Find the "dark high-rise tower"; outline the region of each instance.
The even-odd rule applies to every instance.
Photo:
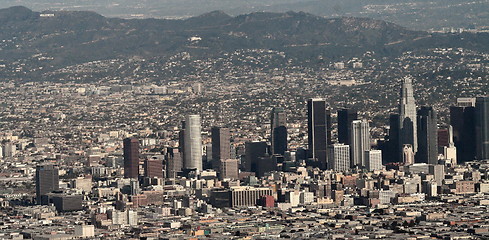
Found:
[[[489,160],[489,97],[477,97],[475,105],[475,115],[476,141],[476,150],[477,156],[476,154],[478,160]]]
[[[348,146],[351,142],[350,138],[351,130],[351,125],[353,121],[358,119],[358,115],[356,111],[351,109],[341,109],[337,111],[338,117],[338,142],[341,143],[348,144]]]
[[[178,173],[182,172],[183,164],[183,160],[182,153],[180,150],[176,148],[168,147],[166,153],[165,160],[166,158],[166,174],[167,178],[176,178],[178,175]]]
[[[457,162],[462,163],[476,159],[476,143],[475,139],[476,134],[475,121],[475,99],[471,98],[458,98],[456,106],[450,106],[450,124],[453,129],[453,139],[455,146],[457,149]]]
[[[148,178],[162,178],[164,177],[163,164],[163,160],[161,159],[146,159],[144,162],[144,176]]]
[[[239,173],[238,169],[239,169],[238,159],[221,159],[220,161],[219,159],[220,165],[219,169],[220,175],[220,179],[227,179],[229,178],[234,179],[239,179]]]
[[[405,77],[402,81],[402,85],[400,95],[399,109],[400,121],[400,135],[401,147],[405,144],[409,144],[413,146],[413,152],[416,153],[418,148],[417,139],[417,124],[416,107],[413,90],[412,83],[412,79],[409,77]]]
[[[219,127],[212,127],[211,129],[212,151],[212,165],[213,169],[218,170],[219,170],[221,164],[220,160],[222,159],[224,160],[229,159],[231,158],[230,153],[231,152],[230,147],[230,133],[229,128]]]
[[[451,134],[449,128],[443,127],[438,129],[438,152],[439,154],[443,154],[444,150],[445,147],[449,147],[450,135]]]
[[[139,143],[138,139],[134,138],[127,138],[123,140],[124,162],[124,177],[127,178],[135,178],[137,179],[139,175]]]
[[[283,155],[287,149],[287,136],[286,119],[286,115],[285,111],[281,108],[273,108],[271,115],[271,150],[272,154],[279,154]]]
[[[423,106],[418,111],[417,122],[418,130],[417,128],[418,140],[418,151],[415,156],[416,162],[420,163],[437,164],[438,162],[438,138],[437,115],[433,108],[427,106]]]
[[[245,171],[253,172],[257,172],[258,170],[258,161],[260,161],[260,158],[265,156],[269,156],[268,153],[268,146],[266,142],[246,142],[245,145],[245,158],[244,165]]]
[[[186,125],[185,121],[181,121],[181,129],[179,132],[179,145],[178,149],[180,154],[179,155],[181,156],[182,160],[182,168],[183,166],[183,162],[185,158],[185,129]]]
[[[58,168],[52,165],[42,165],[36,167],[36,200],[38,204],[41,204],[41,196],[51,192],[59,189],[59,175]]]
[[[319,162],[322,167],[325,168],[327,164],[327,147],[329,142],[331,142],[330,123],[330,113],[326,109],[326,103],[324,99],[310,99],[307,104],[308,112],[308,135],[309,157],[314,159]]]
[[[385,163],[388,163],[401,162],[401,151],[402,147],[400,141],[400,115],[398,114],[391,114],[389,120],[390,124],[389,135],[389,140],[387,144],[387,148],[385,149],[386,153],[386,158],[384,159]]]
[[[272,154],[277,154],[284,155],[287,150],[288,146],[287,141],[288,134],[287,133],[287,128],[284,126],[279,126],[281,127],[274,128],[273,131],[272,146],[274,146]]]

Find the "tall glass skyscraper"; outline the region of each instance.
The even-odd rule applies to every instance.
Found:
[[[271,150],[272,154],[279,154],[284,155],[285,151],[287,151],[287,137],[286,118],[286,114],[283,108],[273,108],[271,115]]]
[[[417,120],[418,128],[418,151],[415,156],[416,162],[420,163],[437,164],[438,162],[438,138],[437,115],[435,111],[434,111],[432,107],[422,106],[418,112]]]
[[[327,166],[327,151],[328,141],[330,137],[328,133],[329,128],[328,123],[329,112],[326,109],[326,103],[324,99],[314,98],[316,99],[309,99],[307,103],[308,113],[308,135],[309,157],[318,161],[323,168]]]
[[[351,125],[353,121],[358,119],[358,116],[357,111],[350,109],[340,109],[337,111],[338,119],[338,141],[339,143],[343,143],[348,145],[350,144],[351,130]]]
[[[41,204],[41,196],[51,192],[59,189],[59,174],[58,169],[56,166],[50,165],[41,165],[36,167],[36,174],[35,178],[36,182],[36,200],[38,204]]]
[[[389,134],[389,139],[386,150],[384,149],[386,157],[387,158],[383,159],[385,163],[403,162],[401,157],[403,145],[400,142],[400,115],[398,114],[391,114],[389,120],[390,125]]]
[[[225,160],[231,158],[230,139],[230,132],[229,128],[219,127],[216,126],[211,128],[212,150],[212,166],[214,170],[219,170],[221,164],[220,160]]]
[[[193,169],[201,171],[203,170],[202,163],[202,151],[201,128],[201,120],[199,115],[188,115],[185,121],[184,144],[184,169]]]
[[[453,140],[456,148],[457,162],[462,163],[476,159],[476,138],[473,136],[476,136],[475,119],[475,98],[458,98],[455,106],[450,106],[450,123],[453,128]]]
[[[258,163],[262,157],[269,156],[268,151],[268,146],[266,142],[261,141],[258,141],[254,142],[246,142],[245,145],[245,152],[244,167],[245,171],[252,172],[258,172],[259,165]]]
[[[401,147],[405,144],[409,144],[413,146],[413,150],[416,154],[418,148],[417,137],[417,124],[416,107],[413,90],[412,81],[411,77],[405,77],[402,81],[402,85],[400,95],[399,111],[400,117],[400,137]]]
[[[138,139],[134,138],[127,138],[123,140],[124,162],[124,177],[127,178],[135,178],[137,179],[139,175],[139,143]]]
[[[477,97],[475,106],[476,124],[476,151],[478,160],[489,160],[489,97]]]
[[[181,152],[178,148],[168,147],[166,153],[166,177],[169,178],[176,178],[179,172],[181,172],[183,167],[183,161]]]

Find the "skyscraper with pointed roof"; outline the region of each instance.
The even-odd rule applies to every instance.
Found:
[[[402,146],[405,144],[410,144],[413,148],[413,152],[416,153],[418,148],[417,139],[417,125],[416,106],[413,89],[411,77],[405,77],[402,81],[400,96],[399,108],[400,122],[400,132],[399,130],[401,145]]]

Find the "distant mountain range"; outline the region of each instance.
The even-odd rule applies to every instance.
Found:
[[[144,1],[122,0],[72,0],[68,1],[58,0],[0,0],[0,5],[6,7],[21,5],[40,11],[46,10],[95,11],[105,16],[127,18],[186,18],[200,15],[215,10],[221,10],[234,16],[256,12],[274,12],[301,11],[328,18],[344,16],[353,17],[365,17],[392,22],[405,27],[418,30],[440,29],[444,27],[452,28],[472,28],[489,26],[489,2],[485,0],[359,0],[250,0],[243,1],[231,0],[158,0]]]
[[[0,10],[0,65],[33,58],[48,60],[32,62],[41,72],[90,61],[107,59],[139,57],[145,58],[170,56],[184,51],[198,57],[205,57],[241,49],[266,49],[279,51],[298,59],[299,63],[319,58],[332,60],[344,56],[355,56],[372,50],[381,56],[396,56],[404,51],[421,48],[444,47],[461,47],[481,51],[489,51],[489,33],[431,34],[426,32],[409,30],[394,24],[373,19],[347,17],[328,19],[301,12],[273,13],[253,13],[232,17],[221,11],[216,11],[184,20],[138,19],[129,19],[107,18],[93,12],[75,11],[34,12],[24,7],[13,7]]]

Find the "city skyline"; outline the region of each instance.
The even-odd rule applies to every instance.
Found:
[[[302,126],[282,120],[277,129],[285,129],[287,143],[294,143],[281,154],[272,153],[274,117],[264,117],[263,126],[267,126],[261,133],[261,139],[242,138],[240,129],[216,127],[214,122],[196,115],[186,115],[183,122],[171,130],[173,134],[160,132],[160,139],[171,136],[173,145],[161,149],[156,133],[148,129],[144,129],[128,138],[119,132],[111,132],[104,138],[119,139],[121,161],[100,156],[104,149],[92,148],[87,152],[87,160],[90,164],[82,164],[91,174],[79,172],[76,178],[65,180],[67,166],[61,166],[63,179],[58,179],[60,187],[53,187],[42,179],[56,179],[54,172],[41,174],[36,170],[36,176],[45,176],[36,181],[36,189],[49,189],[36,191],[37,199],[42,199],[40,207],[52,204],[56,212],[65,214],[78,213],[88,203],[84,199],[92,190],[92,180],[108,179],[121,188],[112,196],[116,201],[106,214],[94,212],[90,215],[108,220],[90,220],[87,228],[95,234],[103,229],[103,223],[134,227],[147,219],[136,214],[163,204],[171,207],[156,208],[164,215],[176,219],[184,215],[194,218],[193,210],[198,214],[223,211],[219,209],[253,206],[286,211],[306,206],[319,211],[325,206],[331,209],[340,209],[344,206],[396,207],[398,203],[422,204],[439,201],[437,196],[442,195],[472,194],[481,191],[480,186],[487,184],[478,171],[469,170],[461,175],[453,175],[455,171],[450,169],[462,168],[476,164],[483,166],[484,160],[472,161],[470,165],[457,165],[453,158],[456,154],[453,130],[439,131],[437,123],[437,115],[432,107],[420,106],[416,115],[418,126],[418,152],[414,153],[411,144],[404,144],[402,151],[393,154],[402,156],[401,161],[390,160],[384,165],[384,150],[379,143],[382,139],[374,135],[375,127],[369,126],[373,119],[352,120],[350,131],[351,145],[339,144],[340,138],[339,129],[345,119],[330,114],[337,107],[327,103],[325,99],[312,98],[302,104],[303,119],[294,120],[302,122]],[[304,137],[301,144],[295,144],[293,139],[301,134],[315,136],[314,130],[324,132],[318,141],[327,147],[325,163],[318,161],[317,157],[307,157],[314,150],[307,148],[309,142]],[[484,98],[474,100],[460,99],[458,104],[466,107],[475,106],[473,118],[479,123],[487,121],[483,110]],[[437,141],[446,141],[435,136],[447,132],[448,140],[441,153]],[[16,147],[9,155],[23,153],[22,146],[4,142]],[[383,174],[391,174],[397,180],[392,183],[382,180]],[[267,113],[287,113],[288,108],[273,109]],[[100,194],[113,194],[106,187],[97,187]],[[400,125],[398,114],[391,118],[392,126]],[[41,139],[36,139],[36,145],[40,147],[47,143]],[[164,196],[166,190],[180,197]],[[295,185],[292,179],[300,179],[301,184]],[[388,133],[395,134],[401,130],[391,129]],[[184,194],[190,189],[198,194]],[[476,141],[482,147],[480,134]],[[198,144],[196,153],[190,151]],[[218,167],[213,163],[218,158]],[[302,177],[313,176],[308,180]],[[450,180],[456,176],[458,180]],[[198,156],[192,159],[188,156]]]
[[[70,11],[74,3],[21,0],[15,4],[33,3],[33,10],[20,6],[0,9],[0,200],[0,239],[379,239],[489,239],[489,59],[485,10],[489,4],[481,1],[451,3],[432,1],[375,3],[370,0],[366,2],[307,2],[272,0],[234,3],[230,0],[208,3],[186,0],[174,3],[157,1],[139,3],[115,1],[78,3],[76,11]],[[117,19],[98,15],[110,8]],[[195,12],[217,7],[222,9],[195,16]],[[170,19],[159,19],[163,11],[175,15]],[[231,16],[229,8],[243,3]],[[86,12],[87,3],[97,12]],[[50,11],[35,10],[49,5]],[[291,11],[287,8],[310,10]]]

